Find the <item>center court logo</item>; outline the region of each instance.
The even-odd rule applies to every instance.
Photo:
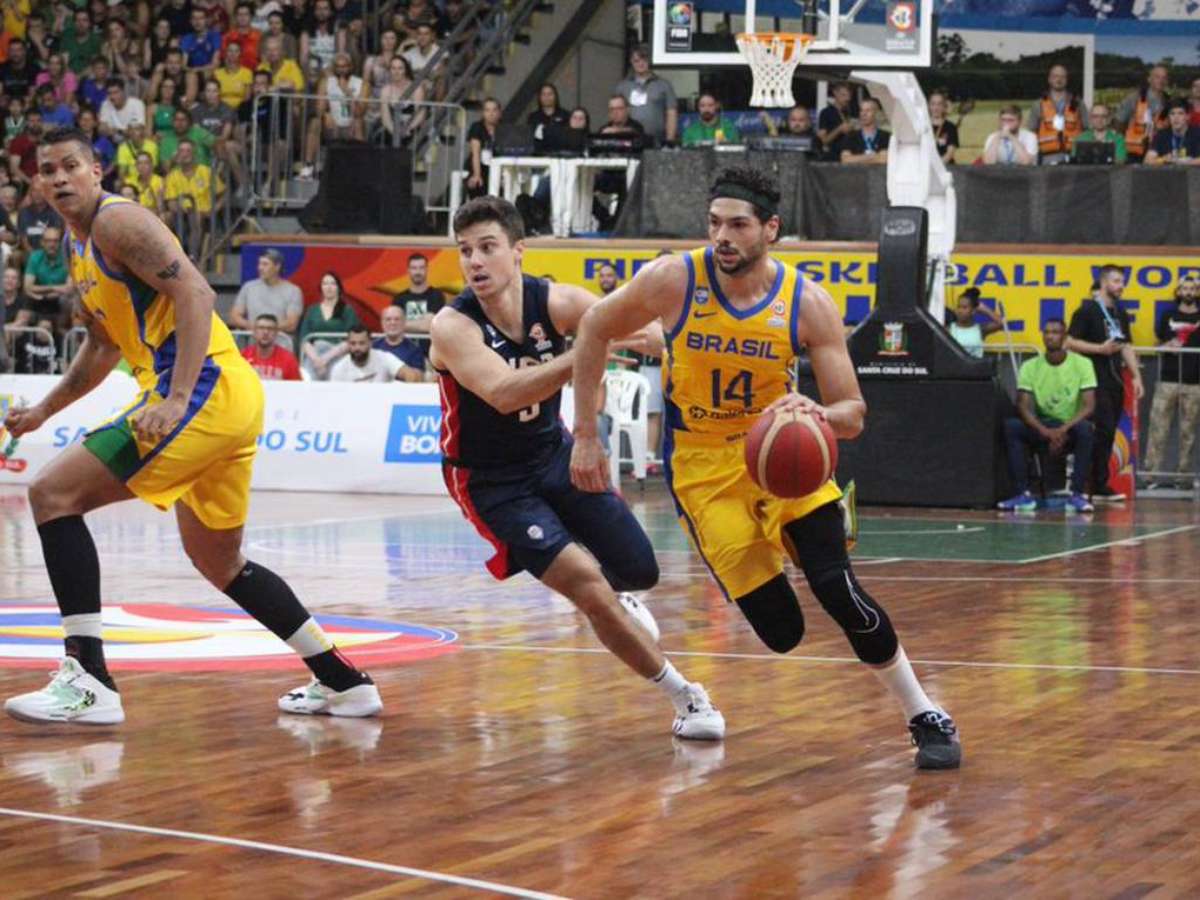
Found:
[[[242,610],[175,606],[168,604],[116,604],[102,609],[106,659],[113,670],[186,671],[295,669],[298,661],[291,649]],[[352,617],[316,615],[316,619],[334,643],[366,668],[381,664],[415,661],[455,650],[456,633],[446,629]],[[0,667],[42,668],[62,657],[62,633],[58,609],[51,605],[0,605]]]
[[[439,442],[441,423],[441,411],[437,405],[416,405],[394,404],[392,410],[385,450],[384,461],[388,463],[426,463],[439,464],[441,460]]]

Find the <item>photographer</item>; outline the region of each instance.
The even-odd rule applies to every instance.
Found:
[[[983,163],[989,165],[1036,165],[1038,157],[1038,138],[1033,132],[1020,127],[1021,117],[1020,109],[1015,105],[1009,105],[1002,108],[999,115],[999,129],[988,136],[983,153]]]
[[[1088,356],[1094,367],[1097,381],[1095,408],[1092,418],[1095,429],[1095,440],[1093,446],[1091,480],[1093,502],[1122,502],[1126,497],[1108,485],[1109,460],[1118,423],[1124,407],[1124,385],[1122,369],[1127,366],[1131,372],[1136,399],[1141,399],[1144,389],[1135,353],[1130,342],[1130,321],[1119,301],[1125,286],[1125,271],[1112,263],[1100,268],[1098,286],[1093,298],[1084,301],[1071,318],[1065,349]]]

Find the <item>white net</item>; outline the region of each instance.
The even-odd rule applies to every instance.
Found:
[[[753,76],[753,88],[750,105],[756,107],[790,108],[795,105],[792,89],[793,74],[805,54],[812,39],[812,35],[779,33],[737,34],[737,43],[739,50],[751,68]]]

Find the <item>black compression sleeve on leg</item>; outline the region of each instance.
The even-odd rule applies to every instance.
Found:
[[[759,637],[768,648],[777,653],[787,653],[801,642],[805,628],[803,614],[795,593],[785,575],[781,573],[743,597],[737,598],[737,604]]]
[[[99,560],[94,542],[81,514],[54,519],[38,526],[46,567],[62,616],[99,613],[101,609]]]
[[[225,589],[224,593],[278,637],[285,641],[292,637],[310,615],[284,580],[267,568],[248,560],[246,565]]]

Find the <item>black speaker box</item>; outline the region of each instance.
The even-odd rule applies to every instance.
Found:
[[[302,226],[312,232],[356,232],[402,234],[420,234],[424,229],[424,209],[420,199],[412,196],[412,154],[408,148],[378,147],[357,143],[336,143],[327,147],[325,164],[318,193],[299,215]]]

